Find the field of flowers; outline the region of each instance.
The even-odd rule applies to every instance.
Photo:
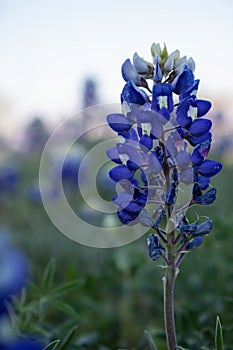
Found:
[[[43,207],[38,189],[38,174],[41,152],[36,149],[29,152],[8,152],[7,164],[2,164],[0,172],[1,264],[0,294],[1,308],[1,338],[3,349],[41,349],[53,341],[60,340],[59,344],[55,343],[49,348],[67,349],[150,349],[143,330],[149,331],[160,350],[166,349],[163,321],[163,294],[162,281],[163,271],[156,266],[160,264],[149,259],[146,243],[147,234],[131,244],[119,248],[103,249],[90,248],[71,241],[59,232],[51,222]],[[211,217],[214,223],[213,231],[200,248],[189,253],[182,267],[176,284],[175,303],[178,343],[188,349],[214,349],[214,337],[216,317],[219,316],[222,324],[225,349],[233,349],[233,285],[232,248],[233,244],[232,187],[233,166],[216,154],[215,158],[224,162],[223,171],[212,183],[218,190],[217,200],[212,206],[199,208],[198,215]],[[77,162],[67,170],[68,177],[64,177],[67,195],[75,210],[84,206],[81,194],[74,190],[75,186],[74,176],[77,169]],[[113,197],[114,191],[106,190],[100,180],[100,192],[105,199]],[[88,220],[100,220],[83,209],[83,217],[88,214]],[[9,268],[9,279],[4,274]],[[2,302],[7,297],[7,306]],[[38,344],[31,343],[34,338]],[[92,147],[89,142],[86,147]]]
[[[199,80],[194,80],[193,70],[195,65],[192,58],[184,62],[177,52],[168,55],[166,46],[162,52],[159,46],[153,45],[154,65],[145,61],[135,53],[132,65],[129,59],[122,65],[122,75],[126,82],[121,95],[121,103],[125,114],[108,114],[108,125],[126,141],[107,150],[107,157],[117,164],[100,160],[90,152],[109,140],[105,133],[95,134],[99,128],[90,123],[92,109],[86,109],[82,115],[83,129],[72,119],[50,137],[40,118],[35,118],[26,129],[23,148],[15,150],[2,141],[1,148],[2,159],[0,167],[0,348],[5,350],[120,349],[144,349],[157,350],[176,349],[176,341],[183,349],[222,350],[222,332],[226,350],[233,349],[233,269],[232,265],[233,221],[231,202],[233,191],[231,184],[233,169],[231,161],[231,139],[219,141],[210,152],[212,121],[201,117],[210,110],[210,102],[197,99],[194,91],[198,89]],[[126,240],[134,220],[139,220],[146,233],[132,243],[114,248],[116,241],[110,241],[109,245],[98,237],[101,228],[109,229],[116,224],[118,219],[125,225],[123,234]],[[118,209],[117,214],[107,216],[105,212],[96,210],[88,203],[88,195],[92,190],[92,182],[96,182],[97,193],[105,200],[111,201],[113,197]],[[172,324],[172,301],[165,303],[165,314],[166,326],[164,331],[163,308],[164,300],[162,279],[165,270],[172,272],[173,282],[169,281],[169,272],[166,273],[165,286],[174,282],[178,273],[174,302],[177,339]],[[67,215],[55,204],[59,203],[63,191],[68,205],[81,221],[72,227],[71,240],[60,232]],[[87,81],[84,95],[86,108],[95,103],[95,82]],[[186,189],[183,185],[191,185],[191,197],[186,200],[186,209],[191,206],[187,215],[176,197],[178,190],[185,193]],[[90,242],[89,238],[82,221],[96,230],[96,242]],[[179,225],[170,231],[164,223],[166,217]],[[117,194],[114,182],[119,182],[124,191]],[[144,207],[146,202],[154,204],[153,213]],[[94,169],[100,163],[96,178],[90,177]],[[146,78],[154,81],[152,91],[147,84]],[[166,300],[174,293],[165,288]],[[140,87],[147,89],[152,96],[151,100]],[[179,96],[179,102],[173,103],[173,93]],[[178,205],[173,217],[172,211],[176,200]],[[212,179],[221,169],[221,161],[224,165],[220,175]],[[91,164],[86,161],[85,155],[91,155]],[[67,150],[66,140],[74,144]],[[50,208],[55,208],[59,215],[55,216]],[[93,111],[98,123],[97,107]],[[188,152],[188,141],[193,148]],[[83,245],[76,243],[82,237]],[[186,254],[185,263],[179,266]],[[48,176],[48,183],[41,173]],[[84,132],[89,128],[91,136]],[[45,144],[49,138],[48,143],[42,156]],[[45,203],[55,203],[50,207]],[[132,126],[137,122],[137,129]],[[96,246],[110,247],[105,249]],[[100,108],[99,114],[104,114]]]

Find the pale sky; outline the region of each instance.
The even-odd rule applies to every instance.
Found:
[[[132,58],[135,51],[146,59],[151,60],[150,47],[153,42],[165,42],[170,52],[179,49],[182,55],[192,56],[196,63],[195,77],[201,79],[200,92],[205,98],[215,100],[222,108],[226,102],[228,110],[232,106],[233,56],[233,0],[210,1],[198,0],[193,1],[181,0],[172,1],[144,0],[91,1],[67,0],[0,0],[0,108],[1,116],[0,125],[18,125],[34,114],[40,114],[51,120],[60,120],[61,116],[68,116],[80,107],[83,80],[87,77],[97,78],[102,103],[118,102],[120,93],[124,83],[120,73],[121,65],[126,58]]]

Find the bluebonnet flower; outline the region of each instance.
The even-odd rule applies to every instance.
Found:
[[[27,281],[29,271],[28,264],[27,260],[21,251],[17,250],[12,244],[8,235],[7,232],[1,229],[0,232],[0,310],[4,311],[6,303],[10,300],[11,296],[19,292],[25,285]]]
[[[211,102],[197,98],[197,93],[200,81],[194,77],[195,64],[193,58],[180,57],[180,52],[177,50],[169,54],[165,44],[163,48],[154,43],[151,48],[153,63],[144,60],[135,52],[132,63],[129,58],[122,64],[122,75],[126,83],[121,94],[122,114],[110,114],[107,118],[110,128],[121,136],[116,146],[108,150],[107,155],[117,165],[110,170],[109,175],[113,181],[120,184],[123,191],[112,199],[117,206],[119,220],[126,225],[131,225],[139,222],[145,226],[151,227],[157,232],[148,237],[149,256],[155,261],[162,255],[167,262],[166,249],[167,244],[175,244],[177,253],[177,266],[179,262],[179,256],[191,249],[196,248],[203,242],[205,236],[209,234],[212,228],[212,221],[189,223],[184,211],[194,204],[211,205],[216,198],[216,189],[212,187],[209,180],[221,170],[223,164],[211,159],[207,159],[212,140],[211,128],[213,123],[205,117],[211,107]],[[190,197],[186,204],[180,202],[180,193],[191,187]]]
[[[32,338],[28,337],[19,337],[15,339],[6,343],[0,343],[0,349],[5,350],[43,350],[45,346],[42,342],[37,339]]]
[[[15,193],[17,190],[20,178],[20,175],[18,169],[13,165],[9,163],[10,164],[1,164],[0,167],[0,195],[3,193]]]
[[[8,309],[13,297],[14,296],[21,292],[22,288],[26,286],[29,274],[29,268],[28,261],[22,252],[17,249],[13,244],[7,231],[0,228],[0,349],[5,350],[41,350],[45,347],[39,340],[29,337],[17,337],[15,334],[11,324],[11,320]]]

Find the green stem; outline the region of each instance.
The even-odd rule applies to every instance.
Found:
[[[169,265],[167,269],[167,273],[163,279],[164,291],[164,313],[165,329],[167,342],[168,350],[177,350],[177,346],[176,331],[175,327],[174,306],[174,289],[176,276],[176,272],[175,261],[173,257],[172,262],[170,259],[169,261]]]
[[[175,244],[174,246],[175,233],[174,229],[170,230],[169,227],[169,222],[171,218],[172,210],[171,205],[166,205],[167,229],[166,227],[167,238],[167,242],[166,247],[167,253],[166,257],[167,263],[167,271],[165,277],[163,278],[164,292],[164,315],[166,338],[167,342],[168,350],[178,350],[175,327],[174,304],[174,290],[176,275],[176,262],[175,264],[176,257]],[[163,164],[164,168],[164,173],[166,184],[166,190],[169,190],[170,186],[170,168],[168,162],[167,155],[168,157],[167,150],[165,144],[165,138],[163,133],[160,144],[162,148],[164,155],[164,160]]]

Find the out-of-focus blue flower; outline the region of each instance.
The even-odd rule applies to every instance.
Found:
[[[17,293],[24,287],[26,283],[28,278],[29,270],[28,262],[26,258],[23,253],[16,248],[14,246],[10,241],[10,239],[6,231],[1,230],[0,231],[0,301],[1,309],[4,310],[5,304],[9,300],[11,296]]]
[[[57,147],[51,155],[51,168],[49,171],[51,175],[51,179],[53,184],[54,184],[54,188],[48,188],[48,199],[50,196],[56,195],[56,183],[62,180],[62,184],[66,186],[67,185],[71,187],[78,187],[78,181],[79,171],[80,165],[85,154],[86,150],[85,148],[79,145],[75,144],[69,150],[64,159],[64,150],[67,151],[67,146],[65,143],[64,147],[61,145]],[[82,168],[84,174],[86,169]],[[62,161],[62,169],[60,169],[61,165]],[[60,171],[62,171],[61,176],[60,175]]]
[[[8,308],[13,296],[17,295],[27,283],[29,275],[29,266],[28,261],[22,252],[15,247],[11,240],[11,238],[6,230],[0,228],[0,349],[5,350],[42,350],[46,345],[36,337],[24,336],[17,336],[12,326]]]
[[[10,342],[9,342],[6,344],[3,343],[2,345],[0,342],[0,349],[5,350],[43,350],[45,346],[46,345],[37,339],[24,337],[19,337]]]
[[[3,193],[15,193],[17,189],[19,184],[20,176],[18,169],[14,166],[9,164],[4,164],[0,165],[0,196],[2,192]]]

